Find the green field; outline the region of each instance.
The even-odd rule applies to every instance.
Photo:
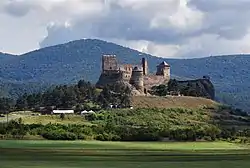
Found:
[[[91,124],[85,120],[83,116],[77,115],[66,115],[65,119],[64,120],[60,119],[60,116],[56,115],[44,115],[38,116],[34,115],[34,116],[31,114],[36,114],[38,113],[33,113],[28,111],[26,112],[14,112],[10,114],[9,115],[9,121],[12,120],[17,120],[20,118],[22,118],[22,122],[25,124],[33,124],[33,123],[46,125],[46,124],[50,123],[55,124],[81,124],[79,125],[86,124]],[[5,117],[0,118],[0,122],[7,122],[7,115],[5,115]]]
[[[87,141],[0,141],[0,168],[14,168],[12,167],[24,168],[30,167],[35,168],[83,168],[97,168],[101,167],[106,168],[127,168],[142,167],[149,168],[153,167],[158,168],[166,168],[164,167],[177,168],[181,167],[190,168],[198,168],[202,167],[207,168],[218,168],[226,166],[229,168],[242,168],[250,166],[250,149],[248,146],[224,142],[201,142],[191,143],[149,142],[109,142]]]

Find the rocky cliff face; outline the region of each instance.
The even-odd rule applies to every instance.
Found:
[[[116,73],[102,73],[99,78],[98,82],[96,83],[96,87],[101,88],[102,88],[107,85],[110,84],[114,84],[118,82],[121,82],[122,80],[122,74],[118,72]]]
[[[212,83],[209,79],[199,79],[195,80],[181,81],[177,81],[178,83],[178,87],[181,93],[182,94],[188,96],[204,97],[210,99],[214,100],[215,98],[215,91],[214,87]]]
[[[197,97],[201,97],[214,100],[215,98],[215,91],[214,87],[212,83],[209,79],[203,79],[192,80],[182,81],[178,81],[174,79],[172,79],[168,82],[167,86],[166,84],[162,84],[155,86],[152,87],[150,91],[151,94],[159,96],[165,96],[169,94],[172,95],[179,95]]]

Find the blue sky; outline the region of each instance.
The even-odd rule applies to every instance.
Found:
[[[19,54],[43,47],[59,44],[74,40],[85,38],[97,38],[113,42],[151,54],[165,57],[178,58],[205,57],[203,56],[240,53],[250,53],[250,20],[248,17],[250,13],[250,0],[0,0],[0,51],[15,54]]]

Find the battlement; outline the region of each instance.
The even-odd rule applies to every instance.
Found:
[[[119,66],[119,70],[127,72],[132,72],[133,68],[133,65],[131,64],[124,64]]]

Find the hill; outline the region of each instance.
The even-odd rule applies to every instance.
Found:
[[[132,105],[137,108],[187,108],[196,109],[204,107],[215,107],[219,105],[218,103],[208,99],[196,97],[179,96],[181,97],[175,96],[160,97],[152,96],[134,96],[132,99]]]
[[[178,109],[187,109],[197,111],[198,109],[199,113],[189,113],[190,116],[186,116],[186,119],[191,121],[195,123],[200,122],[199,119],[204,118],[206,123],[214,123],[219,125],[223,128],[230,128],[234,127],[240,129],[249,128],[250,124],[250,117],[247,117],[245,113],[241,111],[235,110],[229,107],[224,106],[212,100],[196,97],[170,96],[164,97],[146,96],[134,96],[132,99],[132,105],[136,108],[144,108],[171,109],[174,111],[179,112]],[[180,125],[185,125],[183,120]],[[190,119],[190,117],[194,119]],[[181,118],[176,117],[179,119]]]
[[[1,54],[0,75],[1,83],[4,84],[12,85],[17,83],[21,85],[25,84],[24,89],[31,83],[35,85],[39,85],[40,88],[53,84],[73,83],[80,79],[84,79],[92,82],[96,82],[100,74],[101,62],[101,55],[106,54],[116,54],[119,60],[123,63],[137,64],[143,56],[148,59],[150,72],[154,72],[157,64],[164,60],[168,62],[171,66],[172,77],[175,77],[179,79],[193,79],[200,78],[205,75],[210,76],[212,81],[215,86],[216,94],[216,99],[221,102],[245,109],[249,109],[249,97],[250,89],[247,84],[250,80],[249,74],[250,70],[250,55],[218,56],[193,59],[166,59],[153,56],[114,44],[99,40],[85,39],[45,48],[15,57],[11,56],[12,55]],[[12,97],[13,93],[10,93],[11,87],[10,87],[3,93]]]
[[[21,96],[25,93],[29,94],[34,93],[36,93],[40,91],[43,91],[49,87],[51,85],[46,84],[30,82],[26,83],[25,81],[14,81],[6,80],[2,78],[0,78],[0,97],[6,97],[17,98]]]

